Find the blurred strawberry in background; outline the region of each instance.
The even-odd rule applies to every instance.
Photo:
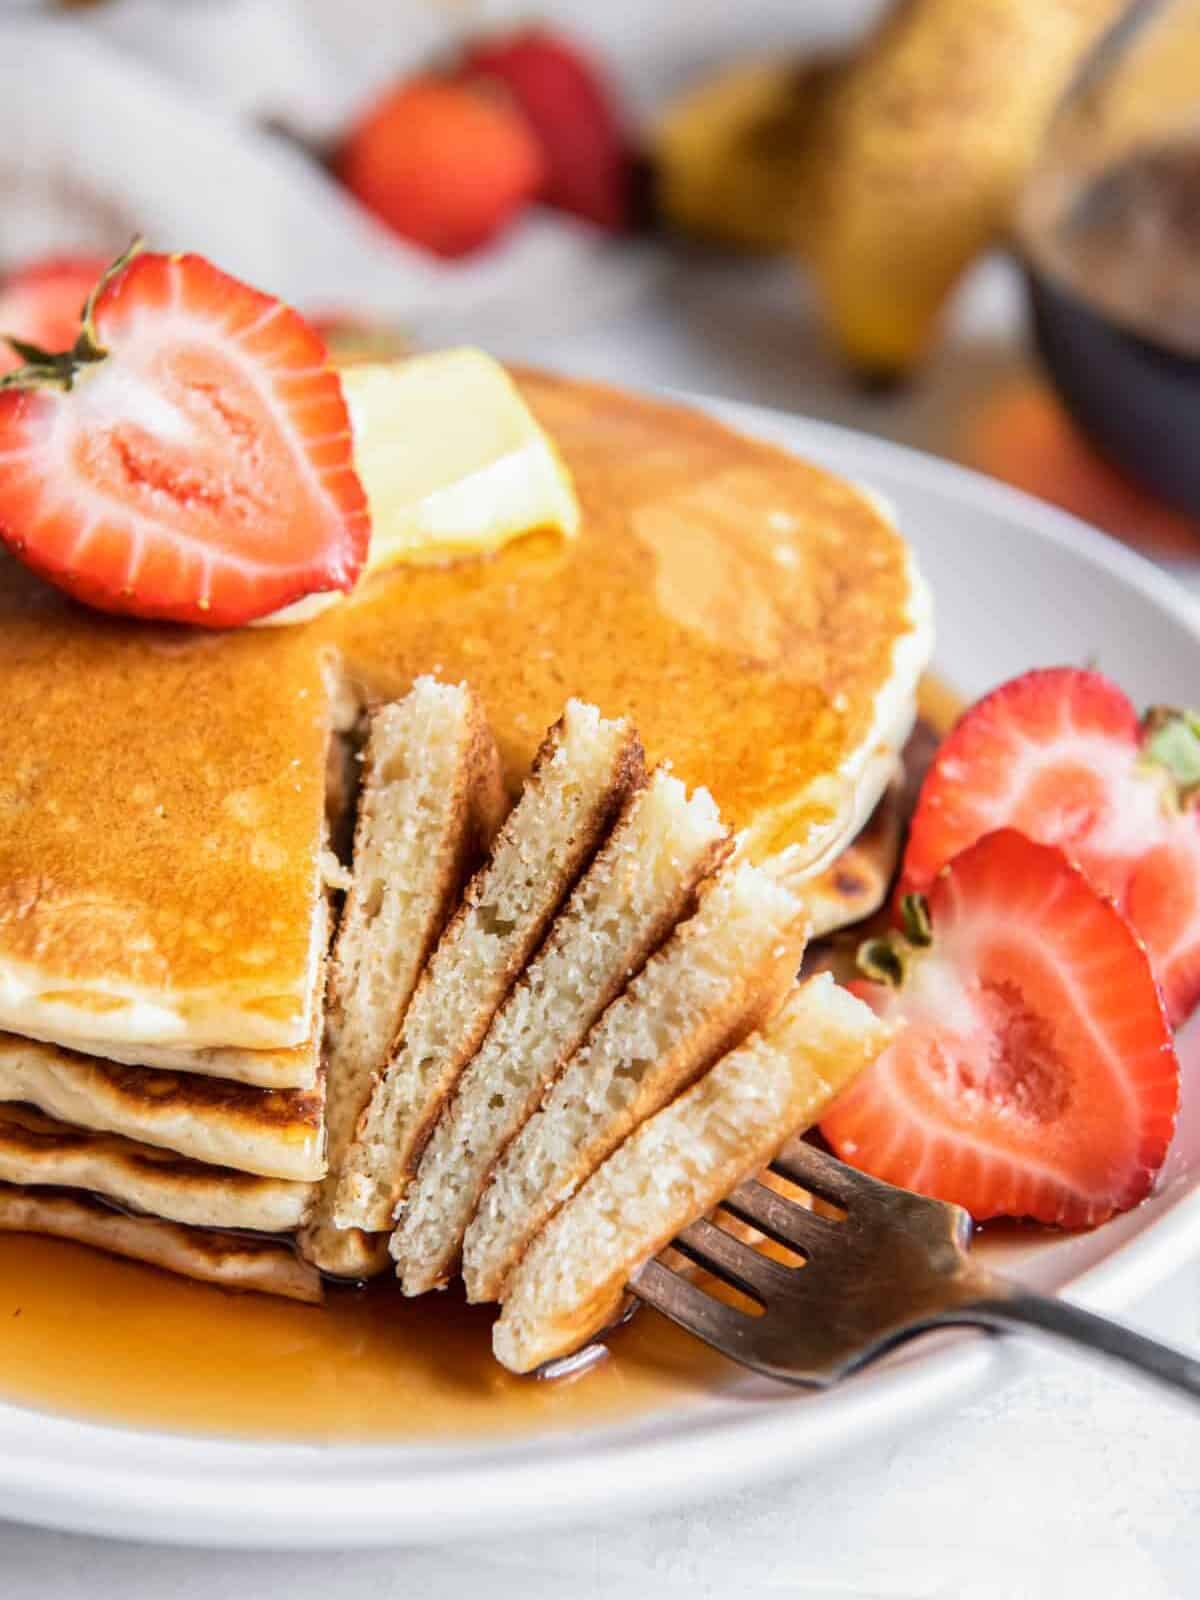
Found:
[[[468,47],[459,74],[464,81],[505,91],[523,112],[540,145],[548,168],[541,197],[545,203],[618,233],[631,225],[633,202],[633,158],[616,95],[599,66],[574,41],[548,28],[530,27],[511,34],[486,38]]]
[[[595,63],[573,41],[551,30],[532,27],[470,43],[451,75],[424,75],[395,86],[367,109],[345,138],[335,168],[357,199],[401,236],[446,258],[468,254],[490,242],[535,199],[616,233],[628,229],[632,218],[634,159],[614,92]]]
[[[105,256],[85,254],[76,256],[58,256],[33,261],[7,275],[0,285],[0,338],[13,338],[51,352],[70,349],[78,333],[82,306],[108,264]],[[0,374],[23,365],[21,356],[6,343],[0,343]]]
[[[439,76],[423,75],[391,89],[368,108],[347,135],[336,157],[336,168],[345,184],[364,206],[405,239],[447,259],[465,255],[493,241],[539,192],[547,175],[543,153],[523,114],[506,99]]]

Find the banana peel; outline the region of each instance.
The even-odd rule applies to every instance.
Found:
[[[808,170],[815,175],[806,227],[797,247],[816,280],[834,339],[851,365],[873,380],[904,376],[920,360],[934,337],[940,312],[962,271],[1008,227],[1023,182],[1032,168],[1053,110],[1083,57],[1123,9],[1123,0],[903,0],[826,89]]]
[[[813,186],[813,163],[822,143],[817,136],[823,100],[839,69],[834,59],[817,58],[795,61],[755,60],[736,64],[694,86],[664,109],[650,135],[657,207],[663,222],[682,235],[748,252],[777,254],[790,248],[805,225],[808,198]]]

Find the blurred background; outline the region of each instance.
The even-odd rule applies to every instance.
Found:
[[[100,263],[141,231],[156,248],[193,249],[309,313],[343,357],[457,342],[617,382],[706,390],[847,423],[974,466],[1069,508],[1191,578],[1200,568],[1200,0],[614,0],[509,4],[464,0],[0,0],[0,328],[61,345]]]

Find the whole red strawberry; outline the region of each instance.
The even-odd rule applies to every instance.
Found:
[[[370,528],[365,496],[353,465],[350,423],[339,380],[328,364],[324,344],[296,312],[192,255],[139,254],[136,247],[95,286],[71,348],[53,354],[23,345],[24,365],[0,378],[0,540],[28,567],[85,603],[108,611],[215,627],[235,626],[268,615],[312,593],[352,588],[366,559]]]
[[[104,257],[88,254],[73,256],[56,256],[30,262],[8,275],[0,289],[0,340],[12,339],[50,351],[60,351],[69,348],[76,338],[85,301],[109,264]],[[23,359],[10,344],[0,343],[0,374],[20,366]]]
[[[548,169],[542,198],[549,204],[615,232],[631,225],[633,163],[615,96],[600,68],[572,41],[546,28],[530,27],[506,36],[478,41],[469,48],[460,71],[466,81],[498,84],[512,96],[532,127],[544,153]]]
[[[465,255],[492,241],[537,195],[545,178],[545,164],[540,147],[520,111],[503,99],[445,79],[426,75],[393,88],[371,105],[345,138],[335,162],[340,176],[359,201],[403,238],[447,259]]]

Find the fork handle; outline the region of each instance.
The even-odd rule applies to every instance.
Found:
[[[932,1318],[939,1326],[966,1323],[996,1330],[1033,1329],[1096,1352],[1132,1368],[1170,1389],[1200,1401],[1200,1360],[1063,1299],[1039,1295],[991,1274],[981,1280],[979,1296],[959,1303]]]

